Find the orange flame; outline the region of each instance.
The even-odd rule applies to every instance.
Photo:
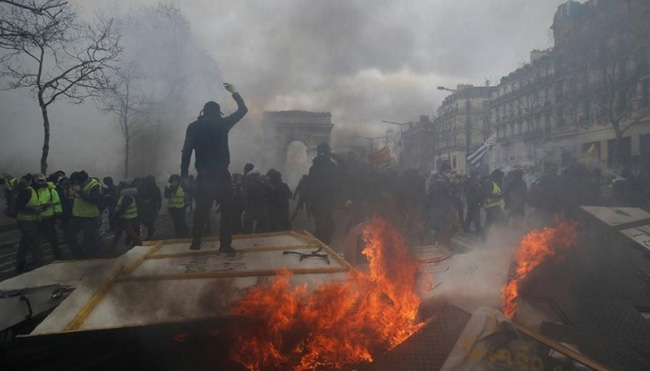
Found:
[[[418,262],[410,255],[402,236],[383,219],[375,218],[364,231],[364,239],[367,245],[363,252],[369,260],[369,274],[355,269],[349,272],[347,281],[326,283],[309,293],[304,285],[291,288],[289,281],[291,273],[281,270],[269,286],[256,287],[249,292],[246,297],[234,305],[232,312],[243,317],[244,321],[250,325],[251,330],[240,332],[231,354],[232,358],[251,370],[268,369],[289,369],[300,370],[320,368],[340,368],[357,363],[373,361],[373,354],[391,349],[405,340],[422,326],[417,317],[420,300],[415,291]]]
[[[515,316],[517,309],[515,301],[519,295],[519,289],[521,284],[532,271],[549,258],[557,256],[558,253],[574,244],[576,236],[577,223],[559,218],[556,221],[556,226],[552,228],[547,227],[542,230],[534,230],[528,233],[522,240],[515,254],[515,258],[516,268],[514,276],[502,290],[503,309],[505,317],[512,318]]]

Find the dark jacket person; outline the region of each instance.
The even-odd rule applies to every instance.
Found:
[[[208,215],[210,207],[215,199],[220,205],[221,212],[220,229],[220,251],[232,253],[234,250],[231,245],[232,239],[232,195],[231,178],[228,168],[230,160],[228,141],[228,134],[232,127],[245,116],[248,110],[242,98],[232,84],[224,84],[225,88],[231,93],[238,106],[237,112],[223,118],[218,102],[211,101],[206,103],[199,118],[188,126],[185,141],[182,152],[181,177],[187,178],[190,160],[193,150],[195,154],[195,167],[197,171],[196,186],[196,195],[197,205],[194,217],[193,230],[193,241],[190,248],[194,250],[200,249],[202,228]]]

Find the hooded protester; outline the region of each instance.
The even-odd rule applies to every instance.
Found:
[[[138,206],[139,220],[143,226],[147,228],[147,236],[146,240],[152,240],[155,230],[155,220],[162,206],[162,195],[159,187],[157,186],[155,177],[152,175],[148,175],[143,179],[140,187],[138,187]]]
[[[197,207],[194,215],[193,232],[193,239],[190,249],[197,250],[201,248],[201,243],[203,228],[208,217],[210,208],[215,199],[219,203],[221,212],[219,237],[220,235],[220,252],[231,253],[236,252],[232,247],[232,182],[228,168],[230,161],[228,138],[229,132],[236,123],[241,120],[248,111],[243,99],[232,84],[224,84],[225,89],[231,93],[238,106],[237,112],[223,118],[218,102],[211,101],[206,103],[199,118],[188,126],[182,152],[181,171],[181,178],[187,178],[192,152],[195,152],[195,167],[197,171],[196,186],[196,193]]]
[[[243,224],[243,232],[248,234],[253,233],[259,233],[268,231],[269,227],[269,217],[268,204],[271,193],[271,187],[266,178],[261,176],[259,170],[253,169],[244,177],[242,194],[244,203]]]
[[[458,222],[458,217],[453,206],[453,187],[450,180],[452,171],[450,165],[445,163],[441,165],[438,172],[434,176],[430,183],[427,202],[428,206],[428,223],[429,228],[435,231],[435,240],[442,245],[450,247],[452,237],[459,227]]]
[[[463,226],[464,232],[469,233],[471,225],[474,225],[475,234],[482,235],[481,220],[481,207],[483,200],[480,193],[480,187],[478,173],[476,172],[472,172],[463,184],[463,190],[467,206],[467,214]]]
[[[278,171],[274,169],[270,169],[267,174],[271,187],[271,192],[268,205],[270,227],[271,231],[282,231],[291,230],[291,224],[289,212],[289,202],[292,196],[292,194],[287,184],[282,181],[282,174]]]
[[[522,169],[514,169],[509,174],[509,179],[505,186],[504,195],[504,208],[509,211],[508,219],[512,219],[517,222],[523,220],[525,217],[525,209],[527,194],[527,185],[523,178],[524,173]]]
[[[330,147],[327,143],[320,143],[317,148],[317,155],[313,160],[308,174],[309,201],[316,228],[313,235],[326,244],[331,243],[334,230],[333,210],[343,201],[343,190],[338,167],[332,160],[332,155]]]

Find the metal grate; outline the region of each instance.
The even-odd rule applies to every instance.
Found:
[[[470,318],[470,314],[452,305],[447,305],[440,310],[425,326],[399,346],[378,358],[366,369],[371,370],[398,370],[402,371],[417,370],[435,370],[441,368]]]

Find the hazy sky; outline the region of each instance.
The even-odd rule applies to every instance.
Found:
[[[280,110],[297,109],[332,112],[334,123],[362,132],[384,130],[390,126],[377,124],[382,120],[403,122],[417,119],[420,114],[431,114],[447,93],[436,90],[436,86],[454,87],[460,83],[484,84],[487,78],[493,83],[527,61],[529,50],[552,47],[550,28],[555,10],[565,0],[437,0],[405,1],[383,0],[272,0],[177,0],[171,2],[178,5],[189,21],[198,43],[214,57],[224,79],[237,85],[251,108],[251,119],[260,118],[262,110]],[[0,118],[2,125],[16,125],[15,118],[38,117],[38,109],[25,92],[2,92],[0,96]],[[81,2],[84,16],[99,10],[110,16],[134,10],[143,5],[154,5],[156,0],[85,0]],[[18,128],[8,131],[19,141],[27,139]],[[89,124],[80,122],[78,114],[70,117],[72,127]],[[30,142],[43,136],[38,130],[30,134]]]
[[[363,123],[380,120],[405,121],[417,118],[418,114],[431,114],[446,93],[437,91],[435,86],[444,85],[452,87],[459,83],[483,84],[486,78],[495,83],[501,76],[510,72],[526,61],[530,49],[552,47],[550,28],[555,10],[564,0],[435,0],[405,1],[383,0],[276,0],[270,1],[248,0],[175,0],[174,4],[178,5],[191,23],[194,35],[216,60],[224,77],[239,86],[244,95],[263,105],[257,109],[299,109],[331,111],[336,119],[347,123]],[[127,11],[143,4],[156,4],[155,0],[128,0],[113,1],[85,0],[82,5],[87,13],[103,8],[109,14],[116,9]]]

